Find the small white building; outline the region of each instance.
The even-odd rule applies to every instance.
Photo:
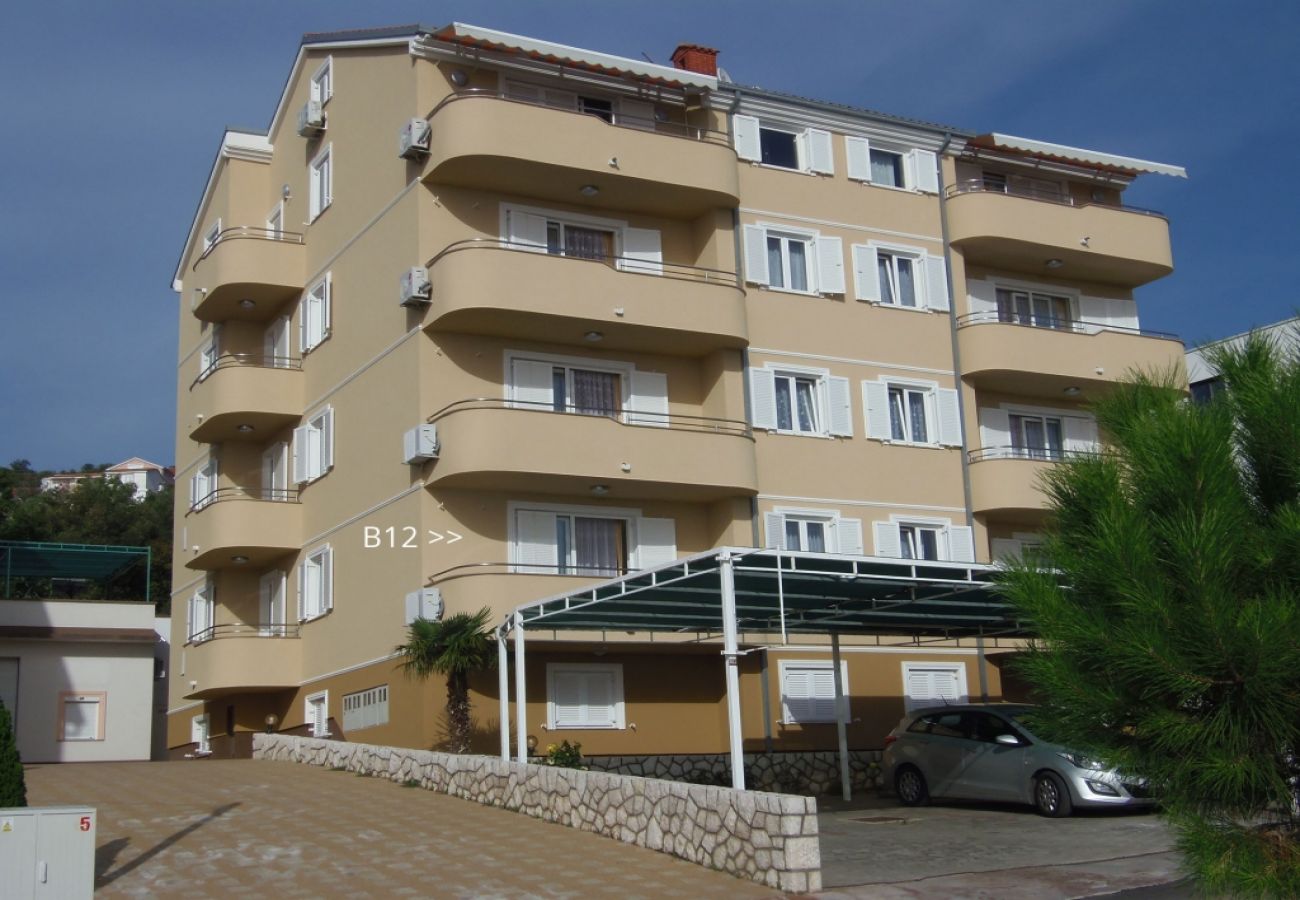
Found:
[[[1250,331],[1208,343],[1187,351],[1186,364],[1189,384],[1192,398],[1198,402],[1206,402],[1221,388],[1222,382],[1219,373],[1205,356],[1212,349],[1224,346],[1240,346],[1250,334],[1257,333],[1281,345],[1300,345],[1300,317],[1295,317]]]
[[[112,478],[134,486],[136,499],[143,499],[148,493],[157,492],[174,483],[174,468],[160,465],[138,457],[132,457],[101,472],[79,472],[57,473],[41,479],[41,491],[72,489],[86,479]]]

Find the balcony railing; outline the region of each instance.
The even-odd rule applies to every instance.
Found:
[[[197,630],[190,635],[187,644],[198,644],[213,640],[229,638],[300,638],[301,625],[282,623],[224,623]]]
[[[1039,316],[1025,317],[1012,313],[1006,313],[995,311],[986,311],[965,314],[957,318],[957,327],[961,328],[973,325],[990,324],[998,324],[1020,326],[1055,331],[1062,331],[1083,334],[1095,334],[1101,332],[1125,333],[1146,337],[1171,340],[1179,340],[1176,335],[1155,330],[1068,319]]]
[[[553,252],[543,245],[492,238],[476,238],[455,242],[442,249],[425,264],[431,268],[441,260],[455,253],[476,250],[503,250],[544,255],[557,259],[605,265],[626,273],[678,279],[707,284],[715,284],[739,289],[741,285],[736,272],[678,263],[649,260],[625,256],[590,256],[568,255],[561,252]]]
[[[1025,184],[980,178],[958,181],[945,189],[945,195],[950,198],[961,194],[972,193],[999,193],[1005,195],[1075,207],[1095,206],[1120,211],[1166,218],[1164,214],[1159,211],[1115,203],[1096,202],[1078,203],[1064,188],[1055,188],[1043,185]]]
[[[216,489],[193,501],[189,512],[197,512],[215,503],[238,500],[247,500],[267,502],[300,503],[300,492],[298,488],[272,489],[231,487]]]
[[[975,449],[968,451],[968,458],[971,463],[987,460],[1026,460],[1042,462],[1059,462],[1071,459],[1100,457],[1104,454],[1099,450],[1072,450],[1049,448],[1035,448],[1008,446],[996,446]]]
[[[730,139],[726,132],[693,126],[681,122],[661,121],[657,118],[629,115],[616,110],[610,111],[582,110],[554,95],[548,96],[544,90],[537,99],[512,96],[504,90],[481,88],[467,88],[445,97],[434,108],[426,118],[432,121],[441,109],[455,102],[474,99],[489,99],[553,109],[598,119],[612,126],[626,128],[650,133],[730,146]]]
[[[212,241],[205,246],[203,251],[191,268],[196,269],[199,263],[213,253],[215,249],[223,243],[231,240],[248,239],[272,241],[293,244],[304,244],[304,236],[299,233],[261,227],[245,226],[234,226],[221,230]]]
[[[513,409],[537,412],[549,412],[557,414],[608,418],[622,426],[667,428],[673,430],[733,435],[753,439],[752,426],[746,421],[674,413],[669,414],[620,408],[601,409],[568,404],[560,405],[546,402],[491,398],[470,398],[451,403],[429,416],[426,421],[431,424],[460,411],[484,409]]]
[[[301,370],[302,360],[296,357],[279,356],[262,353],[232,353],[219,355],[204,368],[190,385],[191,390],[219,370],[233,367]]]

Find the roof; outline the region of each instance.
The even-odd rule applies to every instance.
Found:
[[[149,561],[150,548],[134,546],[68,544],[60,543],[0,541],[0,572],[6,580],[11,577],[110,579],[140,561]]]
[[[1280,341],[1295,345],[1300,345],[1300,315],[1227,337],[1207,342],[1186,352],[1186,362],[1189,383],[1195,383],[1217,377],[1219,373],[1205,356],[1206,352],[1218,347],[1226,345],[1242,344],[1250,335],[1260,335],[1270,341]]]
[[[899,116],[870,109],[773,90],[756,86],[751,86],[728,82],[721,86],[721,90],[732,90],[739,94],[749,94],[781,101],[790,101],[831,111],[847,113],[858,116],[865,116],[893,124],[927,129],[943,134],[950,134],[962,138],[972,138],[976,132],[938,123]]]
[[[1183,167],[1144,160],[996,133],[985,133],[968,140],[968,146],[999,150],[1041,159],[1086,166],[1128,175],[1151,174],[1161,174],[1184,178],[1188,175]]]
[[[163,466],[143,459],[138,457],[133,457],[110,467],[104,471],[111,472],[127,471],[150,470],[164,472],[165,470]]]

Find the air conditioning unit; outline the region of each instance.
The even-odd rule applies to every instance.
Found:
[[[406,432],[404,436],[404,459],[407,464],[421,463],[438,457],[439,447],[436,425],[432,424],[422,424]]]
[[[444,605],[440,590],[435,587],[424,587],[407,594],[405,600],[405,617],[404,624],[409,625],[419,617],[431,621],[440,621],[444,613]]]
[[[431,130],[429,123],[423,118],[412,118],[402,126],[399,135],[399,156],[409,160],[417,160],[429,153]]]
[[[401,306],[412,307],[428,303],[431,298],[431,288],[427,268],[416,266],[406,270],[401,274],[399,297]]]
[[[325,115],[320,101],[307,101],[299,111],[298,120],[298,132],[300,136],[309,137],[325,131]]]

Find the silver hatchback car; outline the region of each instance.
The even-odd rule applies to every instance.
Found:
[[[1034,710],[1031,706],[1003,704],[957,705],[913,710],[886,738],[883,759],[885,784],[892,785],[903,805],[922,805],[932,797],[1031,803],[1043,816],[1066,817],[1077,807],[1128,807],[1153,805],[1146,782],[1119,773],[1064,747],[1041,740],[1026,727],[1025,716]]]

